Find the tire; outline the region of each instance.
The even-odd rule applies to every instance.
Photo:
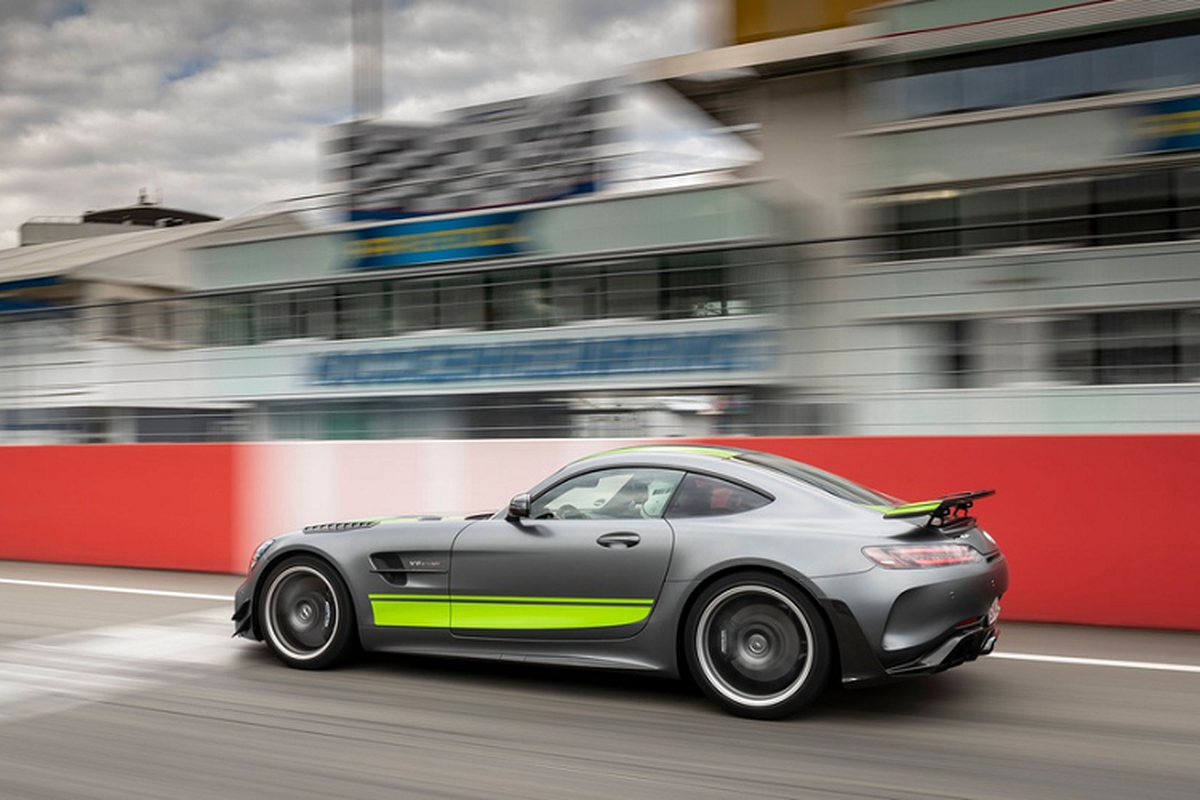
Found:
[[[723,577],[703,590],[689,612],[685,630],[684,649],[691,675],[709,697],[734,715],[759,719],[777,719],[792,715],[815,700],[827,684],[834,654],[831,635],[816,604],[793,584],[779,576],[763,573],[740,573]]]
[[[316,558],[302,556],[288,559],[272,571],[265,581],[260,604],[260,629],[269,647],[282,662],[290,667],[315,670],[331,667],[345,660],[356,647],[354,613],[349,595],[339,575],[326,563]]]

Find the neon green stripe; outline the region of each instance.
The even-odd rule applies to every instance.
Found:
[[[495,596],[454,595],[451,599],[456,606],[462,602],[512,604],[555,604],[597,606],[643,606],[648,607],[653,605],[653,599],[608,598],[527,597],[515,596]]]
[[[943,502],[939,500],[931,500],[906,504],[904,505],[893,507],[884,512],[885,517],[897,514],[903,514],[932,512],[938,509]]]
[[[651,613],[653,599],[459,596],[424,594],[373,594],[369,596],[375,625],[393,627],[447,627],[502,630],[541,630],[610,627],[637,623],[645,620]]]
[[[543,596],[499,596],[410,593],[378,593],[369,595],[370,600],[419,601],[466,601],[486,603],[505,603],[605,605],[632,605],[649,606],[653,605],[653,599],[628,598],[555,597]]]
[[[637,453],[687,453],[699,455],[707,455],[722,458],[726,458],[739,455],[738,451],[717,446],[695,445],[671,445],[660,444],[656,445],[640,445],[606,451],[590,455],[580,459],[581,461],[602,456]]]
[[[466,515],[453,515],[425,514],[423,515],[405,515],[386,517],[382,517],[372,520],[380,523],[387,522],[426,522],[449,521],[462,521],[466,520]]]
[[[615,606],[543,603],[462,602],[455,600],[452,605],[452,624],[453,628],[484,629],[532,630],[594,628],[624,625],[641,622],[649,616],[651,606]]]
[[[450,624],[450,603],[446,597],[425,599],[417,595],[397,596],[372,596],[370,597],[375,626],[395,627],[448,628]]]

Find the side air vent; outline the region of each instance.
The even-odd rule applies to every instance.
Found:
[[[370,528],[378,525],[378,520],[363,520],[359,521],[350,521],[344,522],[324,523],[305,526],[302,532],[309,533],[341,532],[353,530]]]
[[[400,555],[396,553],[377,553],[370,556],[370,571],[378,574],[386,581],[394,586],[405,586],[407,582],[407,570]]]
[[[371,572],[378,574],[388,583],[398,586],[408,585],[410,576],[445,575],[448,571],[449,553],[441,551],[417,551],[415,552],[388,552],[374,553],[369,556],[369,568]]]

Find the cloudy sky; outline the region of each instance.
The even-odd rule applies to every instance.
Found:
[[[277,201],[323,191],[319,154],[323,128],[350,118],[352,101],[351,0],[4,0],[0,5],[0,248],[17,246],[19,225],[33,217],[76,217],[86,211],[134,203],[141,188],[164,205],[228,217]],[[711,46],[716,38],[718,0],[384,0],[384,117],[400,120],[429,120],[442,110],[549,91],[570,83],[618,74],[629,64]]]

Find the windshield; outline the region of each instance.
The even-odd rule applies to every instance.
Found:
[[[862,505],[895,505],[899,503],[898,499],[874,491],[841,477],[793,460],[772,454],[753,452],[746,452],[737,454],[736,459],[779,472],[821,490],[838,498]]]

